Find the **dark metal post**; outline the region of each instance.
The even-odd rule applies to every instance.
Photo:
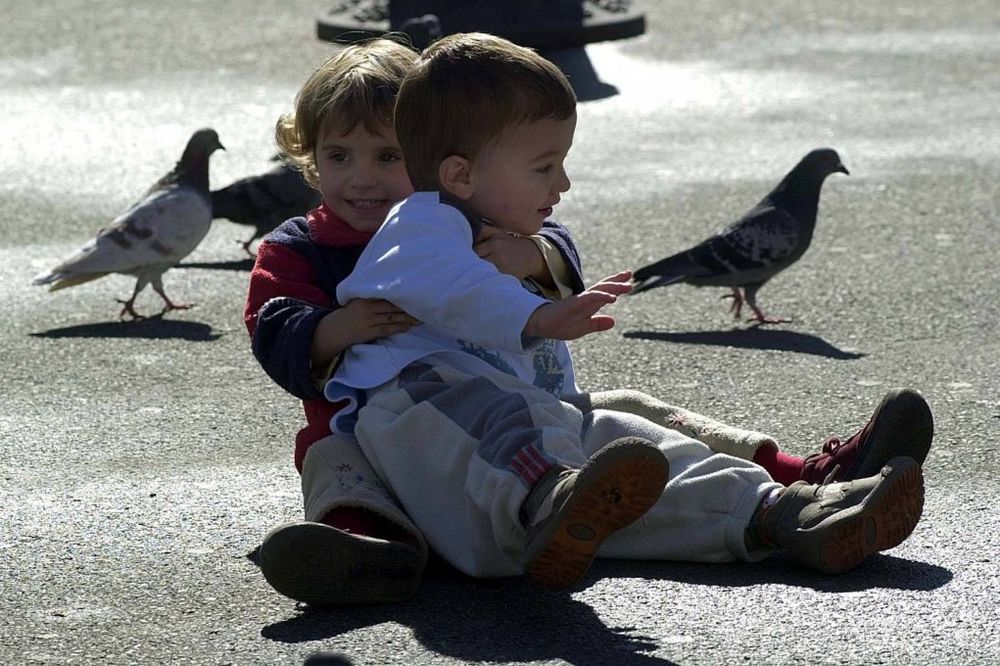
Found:
[[[582,46],[586,43],[619,39],[641,35],[645,30],[645,16],[631,7],[631,0],[341,0],[317,19],[317,35],[323,41],[350,42],[394,31],[404,31],[414,37],[415,45],[422,48],[428,22],[422,20],[429,15],[436,17],[441,35],[470,31],[489,32],[525,46],[541,49],[556,49]]]

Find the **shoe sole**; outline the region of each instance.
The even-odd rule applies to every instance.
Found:
[[[882,400],[876,410],[872,428],[869,434],[871,444],[863,457],[858,460],[846,478],[855,479],[865,478],[879,473],[882,467],[889,458],[903,456],[911,458],[922,466],[930,449],[934,431],[933,418],[929,407],[921,395],[909,389],[891,391]]]
[[[412,597],[419,587],[425,563],[418,549],[408,544],[356,535],[319,523],[300,522],[284,525],[274,529],[265,538],[260,548],[259,557],[261,572],[272,587],[286,597],[315,606],[379,604],[398,602]]]
[[[538,538],[541,545],[538,553],[527,553],[529,564],[527,573],[534,582],[550,588],[567,588],[579,581],[587,571],[601,543],[612,533],[632,523],[648,511],[660,497],[669,477],[669,465],[661,451],[646,440],[624,437],[606,446],[581,468],[572,494],[560,511],[562,518],[554,523],[549,533]]]
[[[900,544],[912,533],[922,513],[924,498],[924,488],[922,470],[915,460],[907,458],[897,458],[890,461],[882,471],[883,477],[853,515],[827,539],[820,549],[819,558],[819,568],[826,573],[842,573],[855,567],[871,554],[890,549]]]

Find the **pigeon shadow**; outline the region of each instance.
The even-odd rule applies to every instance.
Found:
[[[294,616],[263,627],[260,636],[277,642],[292,643],[329,639],[357,629],[392,622],[408,627],[423,647],[435,653],[474,663],[517,663],[541,661],[574,664],[624,664],[671,666],[674,662],[651,655],[659,646],[654,638],[639,634],[631,627],[608,627],[591,607],[573,598],[570,593],[542,589],[525,578],[475,579],[464,575],[443,564],[429,567],[418,595],[407,602],[383,606],[358,606],[318,609],[299,605]],[[530,640],[511,640],[519,637],[530,636]]]
[[[215,270],[225,270],[251,272],[254,266],[255,259],[250,257],[246,257],[239,260],[235,260],[212,262],[198,262],[182,263],[177,266],[180,268],[206,269]]]
[[[217,340],[223,334],[213,332],[212,327],[204,323],[163,319],[162,313],[141,320],[112,322],[77,325],[28,334],[32,337],[57,339],[62,338],[99,338],[176,339],[201,342]]]
[[[617,87],[600,80],[585,49],[581,47],[545,50],[541,52],[544,57],[554,63],[568,78],[579,101],[584,102],[602,99],[617,95],[619,91]]]
[[[651,331],[630,331],[623,334],[625,338],[652,340],[656,341],[764,350],[787,351],[825,357],[840,360],[852,360],[864,357],[864,353],[841,350],[817,336],[785,330],[772,329],[758,326],[745,329],[734,329],[723,331],[663,332]]]

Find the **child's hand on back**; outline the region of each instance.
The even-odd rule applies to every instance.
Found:
[[[605,278],[581,293],[556,302],[546,304],[536,309],[527,322],[524,331],[525,335],[533,337],[543,337],[564,340],[573,340],[591,333],[609,330],[615,323],[611,316],[596,314],[605,306],[617,301],[617,296],[631,291],[631,271],[624,271]]]
[[[473,248],[478,256],[494,264],[500,272],[522,279],[546,273],[547,269],[540,250],[530,238],[523,236],[516,236],[500,229],[484,224]]]
[[[420,322],[388,301],[380,299],[354,299],[332,314],[340,313],[339,324],[347,346],[371,341],[375,339],[403,332],[420,323]]]
[[[321,319],[313,335],[311,351],[311,360],[314,365],[325,364],[352,345],[368,342],[375,339],[406,331],[420,322],[388,301],[381,299],[353,299],[342,307],[334,310]]]

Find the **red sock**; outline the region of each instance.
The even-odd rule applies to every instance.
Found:
[[[357,507],[342,506],[333,509],[324,516],[321,522],[328,525],[353,534],[389,540],[400,540],[402,530],[380,516],[369,510]]]
[[[765,469],[775,481],[787,486],[800,479],[805,459],[786,454],[771,446],[760,446],[754,454],[753,461]]]

